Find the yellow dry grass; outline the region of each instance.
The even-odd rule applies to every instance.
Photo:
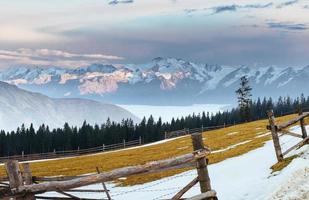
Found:
[[[71,176],[97,172],[96,171],[97,166],[101,167],[103,171],[108,171],[122,167],[143,164],[150,161],[165,159],[191,152],[192,152],[191,138],[188,135],[165,143],[114,152],[109,152],[85,156],[55,160],[36,162],[30,164],[32,171],[35,176],[47,176],[64,175]],[[231,127],[205,132],[203,134],[204,141],[207,146],[211,148],[214,153],[210,154],[209,159],[210,164],[219,162],[232,157],[238,156],[260,147],[272,137],[267,133],[266,126],[268,124],[268,120],[260,120],[253,122],[237,125]],[[182,172],[188,169],[182,169],[180,170],[173,170],[145,175],[137,175],[129,177],[125,180],[119,180],[119,184],[130,185],[139,184],[155,180]],[[277,122],[281,122],[289,120],[295,117],[295,115],[289,115],[283,117],[277,118]],[[0,168],[0,176],[4,176],[5,172],[2,165]],[[233,148],[227,149],[233,145],[237,145]]]
[[[284,160],[277,163],[271,167],[272,171],[272,173],[279,171],[280,171],[290,164],[292,161],[294,159],[298,157],[298,155],[294,155],[289,157],[282,159]]]

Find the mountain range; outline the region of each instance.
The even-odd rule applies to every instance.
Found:
[[[309,66],[301,67],[284,67],[253,65],[255,66],[225,66],[196,63],[174,58],[163,58],[159,57],[152,60],[151,62],[143,64],[125,64],[117,65],[96,63],[89,66],[72,68],[50,67],[39,67],[41,66],[29,67],[22,66],[16,67],[12,67],[5,71],[0,72],[0,80],[9,83],[17,85],[22,88],[47,95],[54,98],[86,98],[116,104],[173,105],[178,105],[202,103],[218,103],[231,104],[236,103],[235,91],[238,87],[241,76],[248,75],[253,91],[253,98],[259,97],[270,96],[275,98],[279,96],[298,96],[302,93],[309,93],[309,88],[304,86],[309,79]]]
[[[126,110],[114,105],[109,104],[105,104],[91,100],[67,98],[63,99],[50,98],[44,95],[20,89],[17,86],[2,82],[0,82],[0,129],[9,131],[14,130],[19,126],[20,127],[23,123],[27,128],[32,123],[36,128],[43,123],[47,125],[51,128],[55,128],[62,127],[66,121],[71,125],[80,127],[85,119],[89,124],[102,124],[109,118],[113,121],[119,122],[123,119],[131,118],[137,123],[139,119]]]

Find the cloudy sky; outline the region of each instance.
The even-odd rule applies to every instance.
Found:
[[[0,69],[19,64],[68,66],[72,67],[89,64],[93,62],[116,63],[140,63],[147,62],[158,56],[183,58],[191,61],[229,65],[253,64],[258,63],[276,65],[309,65],[309,0],[289,0],[285,1],[257,0],[240,0],[236,1],[220,0],[67,0],[29,0],[25,1],[17,0],[0,0]]]

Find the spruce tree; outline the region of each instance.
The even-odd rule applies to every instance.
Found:
[[[238,97],[238,103],[240,111],[240,116],[243,122],[244,121],[250,121],[251,118],[250,113],[250,105],[252,101],[251,98],[252,97],[251,93],[252,89],[249,84],[249,80],[248,80],[247,76],[243,76],[240,80],[240,87],[235,91]]]

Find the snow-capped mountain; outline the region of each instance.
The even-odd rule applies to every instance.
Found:
[[[54,97],[84,97],[101,101],[122,104],[162,104],[166,105],[179,104],[204,103],[230,103],[235,100],[235,96],[234,92],[238,86],[240,77],[246,75],[249,77],[253,90],[254,97],[272,96],[273,97],[290,95],[295,96],[309,92],[308,88],[303,87],[305,82],[309,80],[309,66],[303,67],[248,66],[223,66],[195,63],[173,58],[161,58],[159,57],[146,64],[127,64],[119,66],[100,64],[94,64],[87,67],[82,67],[73,69],[69,69],[53,67],[15,67],[0,73],[0,80],[17,85],[22,88],[41,93]]]
[[[38,93],[29,92],[25,90],[20,89],[16,86],[8,84],[0,81],[0,129],[9,131],[14,130],[23,123],[27,126],[29,126],[31,122],[36,127],[44,123],[51,128],[62,127],[66,121],[71,125],[77,126],[81,126],[84,120],[91,124],[100,124],[105,123],[108,117],[112,120],[119,122],[123,119],[130,118],[138,122],[139,119],[126,110],[117,106],[109,104],[105,104],[91,100],[81,99],[54,99]]]

